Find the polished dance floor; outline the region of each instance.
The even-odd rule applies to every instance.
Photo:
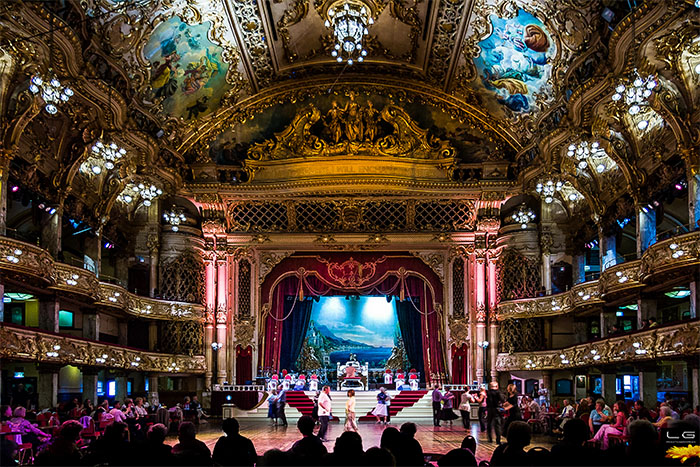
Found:
[[[299,439],[300,435],[294,424],[290,423],[289,427],[272,426],[269,421],[248,421],[240,418],[241,434],[252,440],[259,455],[270,449],[288,450],[295,441]],[[444,424],[440,427],[434,427],[431,419],[414,421],[418,428],[416,438],[422,446],[424,453],[444,454],[453,449],[459,448],[463,438],[468,434],[459,419],[451,426]],[[477,449],[476,456],[478,460],[488,460],[496,447],[496,442],[489,443],[485,433],[480,433],[478,423],[472,423],[469,433],[477,439]],[[359,433],[362,437],[365,450],[374,446],[379,446],[382,432],[385,426],[372,423],[360,423],[359,428]],[[198,438],[206,443],[212,450],[218,438],[223,435],[220,429],[220,422],[216,421],[211,422],[200,425]],[[334,441],[343,431],[343,423],[330,423],[328,437],[329,441],[326,445],[329,451],[333,450]],[[550,449],[555,439],[551,436],[533,435],[532,443],[528,448],[539,446]],[[399,428],[403,421],[387,425]],[[168,441],[172,444],[177,442],[176,437],[171,437]],[[501,442],[505,442],[504,436]]]

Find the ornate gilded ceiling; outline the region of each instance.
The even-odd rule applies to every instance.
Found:
[[[185,197],[198,190],[197,185],[238,182],[254,158],[253,147],[268,161],[276,136],[293,126],[302,109],[315,109],[319,117],[299,134],[305,142],[324,141],[327,155],[341,150],[350,158],[372,146],[362,134],[361,151],[348,143],[340,150],[331,123],[334,104],[344,111],[342,126],[348,124],[347,110],[355,104],[361,109],[363,127],[370,103],[378,113],[394,106],[431,142],[439,141],[453,150],[446,176],[439,188],[456,191],[467,186],[479,190],[505,180],[498,189],[531,191],[544,174],[557,174],[566,185],[571,212],[584,208],[598,217],[623,193],[639,199],[646,179],[678,150],[689,166],[699,166],[697,153],[698,75],[695,69],[700,60],[698,12],[688,0],[621,2],[595,0],[364,0],[374,21],[363,46],[369,51],[364,63],[338,64],[331,55],[333,40],[324,22],[332,0],[70,0],[63,2],[11,2],[0,7],[0,104],[3,121],[3,148],[20,154],[17,165],[29,171],[36,187],[50,186],[60,191],[62,199],[81,198],[98,219],[118,204],[120,190],[133,181],[151,180],[170,194],[185,187]],[[648,110],[649,130],[638,130],[639,118],[630,118],[611,98],[620,80],[628,79],[634,69],[656,74],[661,85]],[[55,116],[48,116],[26,91],[29,75],[50,70],[72,86],[76,96]],[[78,173],[86,150],[99,137],[115,140],[130,152],[116,173],[97,177]],[[583,140],[600,142],[607,150],[606,171],[579,170],[566,148]],[[394,134],[390,120],[377,117],[376,144]],[[379,147],[372,156],[392,158]]]

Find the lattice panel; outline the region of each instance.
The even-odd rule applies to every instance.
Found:
[[[375,202],[371,201],[365,204],[362,211],[362,218],[365,229],[373,231],[386,231],[401,230],[406,226],[407,220],[407,211],[406,204],[402,202],[378,201]]]
[[[242,316],[249,316],[251,313],[251,263],[245,259],[239,260],[238,269],[238,314]]]
[[[527,352],[543,350],[545,346],[544,331],[544,324],[542,318],[532,318],[530,319],[512,319],[502,321],[499,327],[499,352],[511,353],[518,352]]]
[[[507,249],[500,257],[497,268],[497,294],[498,302],[510,300],[535,297],[540,287],[540,265],[538,260],[534,259],[528,259],[514,249]]]
[[[415,225],[418,230],[422,230],[435,231],[439,230],[450,231],[458,231],[473,230],[475,225],[475,214],[472,204],[468,202],[452,201],[430,201],[432,202],[417,203],[415,209]]]
[[[454,261],[453,266],[452,284],[453,290],[453,314],[462,317],[464,314],[464,303],[465,299],[464,282],[464,259],[458,256]]]
[[[159,338],[160,346],[160,350],[166,353],[189,355],[203,355],[203,327],[202,323],[191,321],[169,321],[159,329],[161,330]]]
[[[286,204],[276,203],[254,203],[243,203],[234,205],[230,208],[229,217],[231,224],[231,230],[236,231],[274,231],[287,230],[289,226],[289,222]]]
[[[204,303],[205,289],[205,279],[204,266],[200,257],[194,251],[189,251],[173,259],[161,264],[160,285],[160,291],[163,299],[193,303]]]
[[[298,228],[303,231],[317,231],[338,230],[340,226],[340,211],[336,205],[332,202],[304,202],[296,205],[296,218]]]

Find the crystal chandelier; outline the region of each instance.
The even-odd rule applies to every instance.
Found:
[[[568,148],[568,156],[573,158],[574,156],[578,162],[578,168],[581,170],[585,170],[588,166],[588,160],[592,158],[594,162],[607,156],[606,151],[600,146],[598,142],[589,143],[588,141],[582,141],[577,144],[571,144]],[[597,163],[595,168],[598,173],[603,173],[607,167],[602,161]]]
[[[86,163],[81,167],[81,171],[85,172],[89,171],[98,176],[104,170],[111,170],[115,168],[117,163],[126,155],[127,151],[113,142],[106,144],[99,140],[91,147],[91,153]]]
[[[29,89],[34,95],[39,95],[45,103],[45,110],[50,114],[56,114],[58,110],[57,105],[68,101],[74,94],[73,90],[68,87],[64,87],[58,79],[54,75],[46,80],[37,75],[33,75],[30,81]]]
[[[169,211],[162,214],[166,222],[170,224],[173,232],[178,232],[180,224],[186,222],[186,217],[182,209],[177,207],[174,204]]]
[[[117,199],[127,204],[129,204],[137,198],[140,197],[143,201],[143,205],[150,206],[153,200],[162,194],[162,190],[154,185],[147,185],[143,183],[129,183],[124,189]]]
[[[649,75],[643,79],[636,68],[632,74],[632,79],[625,82],[621,82],[615,89],[616,92],[612,95],[612,100],[616,102],[623,102],[627,107],[627,111],[629,115],[634,116],[638,114],[649,105],[648,98],[652,95],[652,91],[658,84],[655,75]],[[638,130],[645,131],[649,124],[648,120],[644,119],[637,123]]]
[[[551,180],[546,180],[548,181],[538,183],[536,187],[536,191],[541,195],[545,202],[548,204],[553,202],[555,193],[561,190],[563,183],[559,181],[555,182]]]
[[[360,63],[368,55],[362,44],[364,36],[368,34],[367,26],[374,23],[368,7],[358,0],[344,0],[333,4],[328,10],[325,26],[332,29],[335,42],[331,55],[341,64],[345,59],[348,65],[352,65],[356,59]]]
[[[521,224],[521,229],[527,229],[527,224],[535,220],[535,213],[523,203],[520,206],[517,212],[512,215],[513,221]]]

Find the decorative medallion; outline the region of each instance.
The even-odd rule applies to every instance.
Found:
[[[387,258],[384,256],[373,262],[369,262],[361,263],[351,258],[342,263],[330,262],[318,256],[317,260],[327,265],[327,270],[329,277],[345,288],[356,288],[360,287],[369,281],[375,274],[377,264],[384,262]]]

